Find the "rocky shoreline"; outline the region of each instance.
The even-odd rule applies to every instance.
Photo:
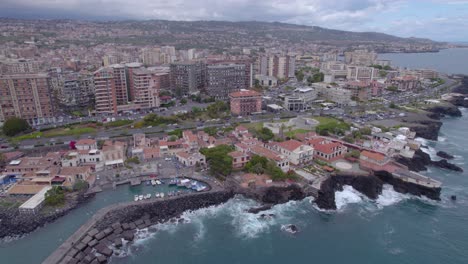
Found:
[[[18,208],[2,210],[0,210],[0,239],[21,237],[22,236],[28,234],[45,225],[52,222],[65,215],[82,204],[87,202],[88,200],[94,196],[85,196],[84,193],[79,193],[75,198],[68,201],[65,207],[58,209],[48,213],[41,213],[32,217],[29,215],[24,215],[20,213]]]
[[[408,169],[417,172],[422,171],[426,171],[428,166],[433,166],[441,168],[458,172],[463,172],[463,169],[460,167],[447,161],[447,159],[443,159],[436,161],[431,160],[430,156],[419,148],[414,155],[412,159],[400,156],[396,158],[396,161],[408,167]],[[447,153],[443,152],[445,154],[451,156]]]
[[[425,196],[434,200],[440,200],[440,194],[441,188],[430,188],[415,184],[410,182],[406,182],[398,178],[394,178],[392,174],[385,171],[377,171],[367,176],[359,175],[337,174],[332,176],[321,184],[321,188],[318,193],[318,196],[315,201],[318,207],[325,210],[337,210],[335,199],[335,191],[343,191],[343,186],[347,185],[351,186],[356,190],[373,200],[375,200],[382,192],[384,183],[392,185],[395,191],[406,194],[407,193],[418,196]]]

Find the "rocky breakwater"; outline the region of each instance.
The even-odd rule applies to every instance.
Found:
[[[0,210],[0,238],[13,237],[18,237],[29,233],[63,216],[81,204],[88,201],[92,196],[86,196],[82,193],[75,193],[67,197],[67,202],[63,207],[53,210],[42,210],[38,213],[34,215],[21,214],[18,208],[12,208]]]
[[[462,168],[454,164],[448,162],[447,159],[443,159],[435,161],[431,160],[430,156],[426,153],[419,149],[414,154],[413,158],[409,158],[401,156],[396,157],[395,160],[399,163],[403,164],[410,170],[418,172],[427,170],[427,166],[435,166],[440,168],[459,172],[463,172]],[[445,157],[451,157],[448,153],[443,152],[442,154],[445,154]]]
[[[401,118],[400,121],[402,126],[408,127],[415,132],[417,137],[419,137],[431,140],[437,140],[440,129],[443,123],[438,120],[439,116],[432,113],[426,112],[420,113],[407,113],[407,116]]]
[[[461,81],[461,84],[452,89],[452,93],[445,95],[444,96],[446,101],[447,101],[457,106],[462,107],[468,107],[468,76],[464,76]]]
[[[369,198],[375,200],[382,192],[383,184],[388,184],[392,185],[395,191],[402,193],[407,193],[418,196],[425,196],[431,199],[440,200],[440,188],[431,188],[405,181],[392,175],[392,174],[385,171],[378,171],[368,175],[361,175],[339,174],[333,175],[323,182],[317,196],[315,202],[319,208],[327,210],[337,210],[335,199],[335,191],[343,191],[343,186],[348,185],[352,187]]]
[[[430,116],[431,117],[435,119],[439,119],[446,116],[457,117],[463,116],[462,115],[462,114],[460,110],[459,110],[457,106],[449,102],[445,102],[433,105],[432,105],[425,108],[423,109],[431,113]]]
[[[49,264],[54,263],[106,263],[114,253],[114,249],[122,246],[124,241],[129,242],[134,241],[136,230],[146,228],[155,224],[174,219],[186,211],[193,210],[220,204],[225,202],[232,198],[235,193],[228,191],[216,191],[214,192],[200,193],[177,197],[172,197],[157,201],[151,201],[135,202],[119,204],[104,208],[97,212],[89,222],[84,225],[63,244],[54,253],[48,257],[44,263]]]

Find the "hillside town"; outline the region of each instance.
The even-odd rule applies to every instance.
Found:
[[[419,136],[431,139],[426,125],[436,122],[428,113],[436,114],[434,108],[444,108],[443,114],[450,114],[452,98],[460,95],[450,93],[450,89],[461,82],[456,76],[448,76],[431,69],[412,69],[395,67],[390,60],[380,59],[375,45],[361,45],[353,49],[337,46],[290,46],[276,42],[234,46],[222,51],[197,46],[182,48],[178,45],[139,45],[112,43],[81,43],[77,40],[89,36],[147,36],[146,32],[135,29],[106,30],[89,22],[72,31],[68,22],[51,25],[57,33],[49,36],[46,31],[35,31],[32,26],[13,21],[1,23],[0,62],[0,121],[3,126],[0,183],[0,198],[7,207],[17,207],[21,214],[32,215],[40,214],[42,206],[63,206],[63,193],[53,194],[58,187],[66,192],[66,201],[75,192],[95,193],[122,184],[138,185],[159,178],[178,180],[185,178],[204,179],[221,188],[228,182],[234,182],[243,188],[252,188],[298,184],[318,194],[322,182],[338,174],[364,176],[384,171],[403,181],[429,188],[440,188],[442,183],[415,172],[407,162],[424,151]],[[170,167],[174,173],[166,175],[162,172]],[[60,197],[58,202],[49,197]]]

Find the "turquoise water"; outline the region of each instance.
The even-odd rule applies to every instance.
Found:
[[[153,198],[156,192],[167,192],[171,191],[184,190],[184,188],[179,188],[175,186],[162,185],[152,186],[143,185],[130,187],[129,185],[118,186],[115,190],[110,190],[99,194],[89,202],[82,206],[70,212],[70,213],[54,222],[43,227],[28,235],[21,239],[11,241],[7,243],[3,242],[0,245],[0,263],[5,263],[1,261],[7,259],[9,264],[32,263],[39,263],[49,255],[65,240],[92,216],[95,212],[104,207],[115,203],[133,201],[135,195],[151,193]]]
[[[468,175],[431,168],[426,174],[444,182],[441,202],[395,193],[391,187],[386,185],[384,191],[377,201],[370,201],[351,188],[337,193],[337,203],[340,209],[336,212],[323,212],[316,209],[309,199],[276,206],[268,212],[276,215],[270,220],[261,219],[244,211],[257,204],[253,201],[238,197],[223,205],[184,214],[187,224],[165,224],[154,227],[158,230],[139,232],[139,238],[135,244],[124,249],[121,257],[113,258],[113,263],[287,263],[295,262],[342,263],[468,263],[468,179]],[[433,148],[444,150],[457,156],[454,161],[468,172],[468,167],[465,163],[468,158],[468,143],[465,139],[468,128],[468,111],[463,110],[464,117],[446,119],[438,142],[425,142]],[[282,225],[293,224],[299,226],[300,232],[294,235],[281,230]],[[454,202],[449,199],[450,195],[457,195],[458,200]]]
[[[458,49],[446,49],[436,53],[397,53],[379,54],[379,58],[392,60],[392,65],[402,67],[407,67],[412,69],[417,68],[425,68],[434,69],[443,73],[456,74],[468,74],[468,48],[462,48]]]

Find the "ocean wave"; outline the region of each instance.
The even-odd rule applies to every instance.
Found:
[[[384,184],[382,191],[382,192],[375,201],[375,205],[376,204],[378,208],[382,208],[388,206],[396,204],[406,199],[410,199],[411,197],[410,195],[399,193],[394,190],[393,186],[388,184]]]
[[[352,204],[360,203],[365,199],[363,194],[357,191],[351,186],[345,185],[342,191],[336,191],[335,194],[335,200],[336,206],[338,211],[343,210],[347,205]]]
[[[447,138],[442,136],[438,136],[438,137],[437,141],[440,142],[444,142],[448,139]]]

